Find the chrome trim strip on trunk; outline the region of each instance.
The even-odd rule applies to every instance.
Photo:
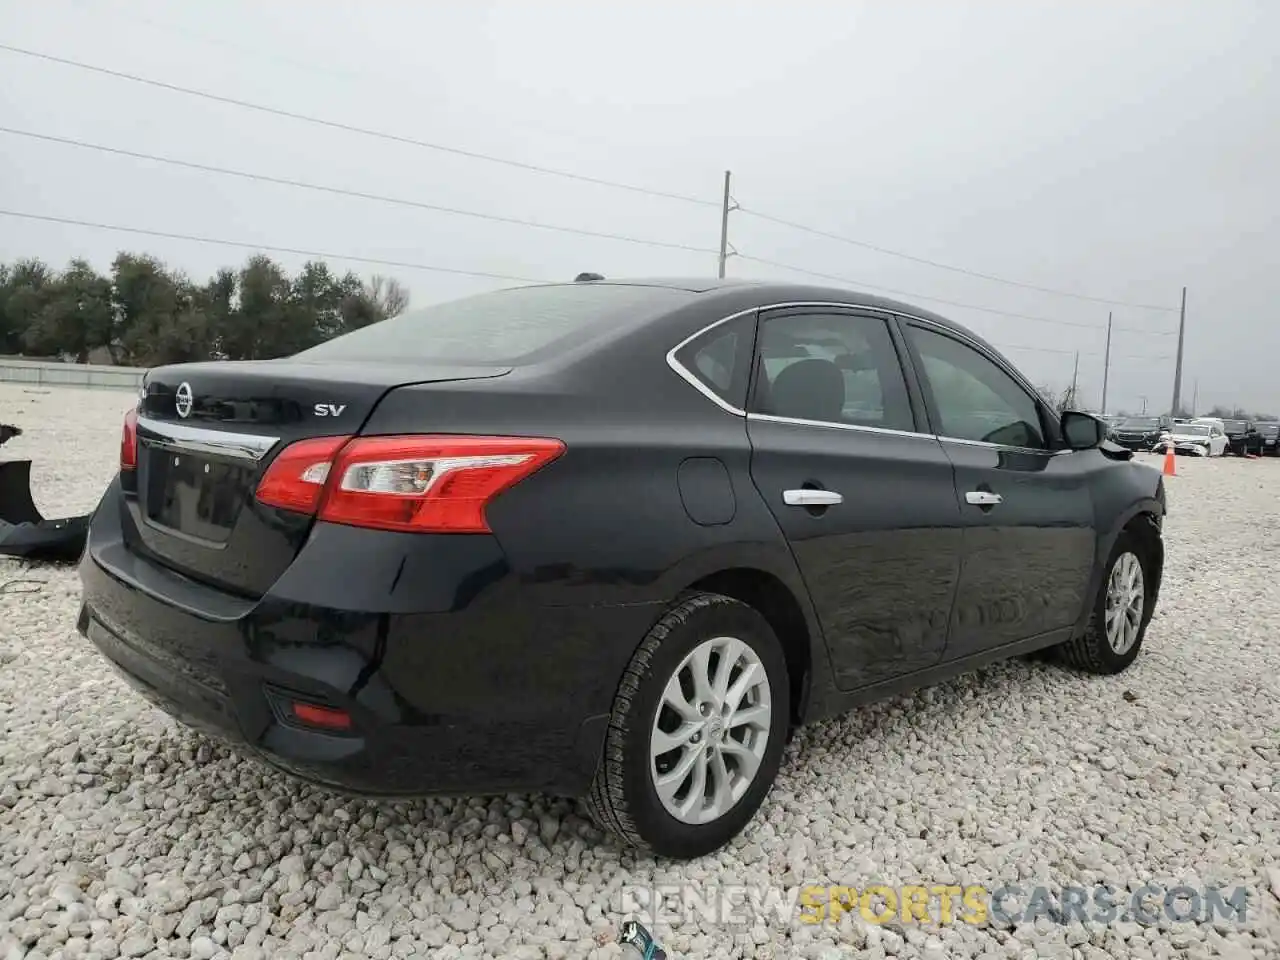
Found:
[[[278,443],[279,438],[266,436],[230,432],[161,421],[139,416],[137,422],[139,440],[162,448],[259,461]]]

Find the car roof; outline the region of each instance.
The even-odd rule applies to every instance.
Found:
[[[581,282],[597,285],[613,284],[620,285],[662,287],[710,296],[740,296],[748,290],[759,296],[757,302],[762,305],[813,301],[851,304],[925,319],[986,343],[981,336],[968,327],[917,305],[849,288],[830,285],[747,278],[659,277],[613,278]]]

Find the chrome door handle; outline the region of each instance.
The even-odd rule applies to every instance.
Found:
[[[783,490],[783,499],[785,504],[796,506],[828,506],[841,504],[843,500],[842,494],[834,491],[822,489],[804,488],[804,489]]]
[[[993,506],[1002,503],[1002,496],[997,493],[986,491],[970,491],[965,494],[966,501],[971,505],[988,506]]]

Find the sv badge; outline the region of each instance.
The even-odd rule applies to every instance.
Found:
[[[341,415],[346,408],[346,404],[315,404],[313,408],[315,416],[320,417],[336,417]]]

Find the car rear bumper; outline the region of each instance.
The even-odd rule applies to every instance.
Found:
[[[479,794],[529,789],[580,796],[594,775],[617,682],[630,655],[660,611],[654,604],[566,607],[532,607],[503,568],[501,550],[489,537],[453,537],[454,564],[433,563],[431,585],[400,583],[413,561],[368,562],[375,552],[395,555],[422,547],[424,542],[370,531],[318,527],[287,574],[261,599],[247,600],[216,591],[144,559],[127,547],[118,489],[113,483],[94,518],[80,568],[84,596],[77,627],[142,695],[189,727],[214,735],[300,778],[347,792],[379,796]],[[326,732],[302,725],[290,714],[294,701],[345,711],[352,720],[349,732]],[[346,556],[336,580],[309,569],[313,553],[328,563]]]

